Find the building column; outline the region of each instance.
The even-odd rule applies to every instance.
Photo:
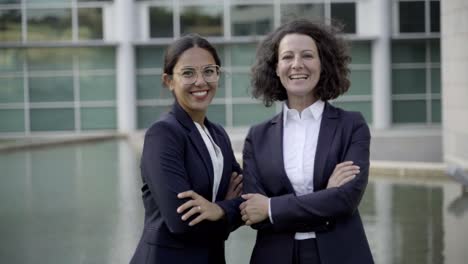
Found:
[[[378,35],[377,39],[372,42],[372,101],[373,123],[373,128],[380,130],[389,128],[391,124],[391,52],[391,13],[387,10],[392,10],[391,5],[392,1],[388,0],[383,1],[376,1],[375,5],[377,14],[376,16],[377,20],[376,22]]]
[[[445,0],[440,2],[441,8],[441,52],[442,108],[443,141],[444,149],[444,158],[445,162],[468,168],[468,104],[466,103],[468,100],[468,51],[465,46],[468,41],[468,6],[465,1]]]
[[[135,56],[132,42],[134,38],[133,32],[136,27],[136,22],[134,18],[134,1],[124,0],[115,0],[115,14],[116,36],[118,41],[118,45],[116,50],[117,62],[116,68],[117,80],[117,102],[118,130],[119,132],[128,133],[134,131],[136,128],[136,103],[135,70]]]

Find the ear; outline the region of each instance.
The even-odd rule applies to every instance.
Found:
[[[276,64],[275,67],[275,71],[277,76],[279,77],[278,68],[278,64]]]
[[[171,91],[173,91],[172,83],[173,81],[172,76],[165,73],[162,76],[162,80],[164,85]]]

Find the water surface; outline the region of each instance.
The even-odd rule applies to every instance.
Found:
[[[0,263],[68,263],[128,263],[140,236],[143,223],[143,209],[140,197],[140,179],[138,167],[138,156],[125,140],[86,144],[70,145],[23,151],[0,153]],[[382,264],[399,263],[449,264],[466,263],[468,252],[465,240],[468,235],[468,193],[463,192],[459,184],[449,181],[424,182],[397,180],[390,178],[372,176],[360,208],[366,231],[376,263]],[[228,264],[243,264],[248,262],[255,238],[255,232],[246,226],[231,234],[226,251]]]

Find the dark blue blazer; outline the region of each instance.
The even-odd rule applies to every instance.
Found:
[[[294,238],[295,232],[315,231],[319,253],[322,263],[330,264],[357,263],[361,264],[374,263],[358,210],[358,206],[363,195],[368,181],[370,136],[369,128],[361,114],[357,112],[348,112],[326,103],[321,122],[316,153],[314,171],[314,193],[297,197],[285,171],[283,157],[283,113],[278,114],[270,120],[252,127],[245,141],[243,156],[244,193],[261,193],[271,198],[271,212],[274,224],[268,219],[252,227],[258,230],[257,239],[251,258],[251,263],[279,263],[283,264],[292,263]],[[328,180],[337,164],[345,161],[351,161],[360,166],[360,174],[350,182],[338,188],[326,189]]]
[[[213,170],[210,155],[200,134],[189,115],[175,102],[171,112],[152,125],[146,132],[143,151],[141,159],[141,174],[143,182],[142,197],[145,209],[145,220],[143,233],[131,263],[169,263],[173,264],[184,263],[225,263],[224,254],[224,242],[230,233],[242,224],[238,208],[242,199],[224,200],[228,188],[230,177],[233,171],[241,172],[240,165],[236,162],[228,136],[222,127],[205,119],[205,124],[215,142],[221,148],[224,159],[224,168],[216,199],[216,203],[225,211],[225,218],[214,222],[205,220],[191,228],[188,224],[192,218],[186,221],[181,220],[181,214],[177,213],[176,209],[189,199],[178,199],[177,194],[184,191],[193,190],[212,202]]]

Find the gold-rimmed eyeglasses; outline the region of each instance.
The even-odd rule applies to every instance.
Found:
[[[180,72],[175,72],[175,74],[179,75],[183,84],[186,85],[194,84],[197,81],[198,77],[198,73],[201,72],[202,76],[205,81],[205,82],[210,83],[217,82],[219,79],[221,70],[220,66],[216,65],[208,65],[201,67],[201,70],[199,71],[194,67],[186,67],[180,70]]]

